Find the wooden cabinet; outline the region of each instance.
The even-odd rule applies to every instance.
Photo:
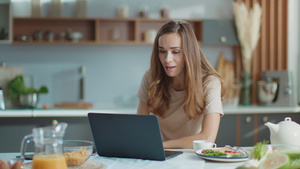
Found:
[[[71,139],[88,140],[93,141],[93,138],[88,119],[87,117],[29,117],[27,118],[17,117],[15,118],[0,118],[0,131],[1,135],[0,144],[0,149],[1,153],[4,152],[19,152],[22,140],[25,135],[31,134],[34,127],[38,127],[49,126],[53,120],[57,120],[59,122],[64,122],[69,123],[64,136],[64,139]],[[34,151],[34,144],[28,144],[27,152],[31,152]]]
[[[300,113],[279,113],[277,114],[261,114],[229,115],[224,115],[221,119],[218,135],[216,141],[217,145],[222,147],[226,145],[237,146],[252,146],[259,142],[265,140],[270,142],[270,132],[267,126],[263,125],[267,122],[271,122],[276,124],[284,120],[285,117],[291,117],[294,122],[300,124]]]
[[[222,147],[226,145],[237,145],[237,132],[238,128],[237,127],[238,125],[237,120],[237,116],[235,115],[226,115],[221,118],[220,125],[217,137],[215,141],[218,147]]]
[[[9,0],[0,0],[0,44],[9,43],[11,42],[11,4]]]
[[[150,44],[145,41],[144,35],[147,30],[157,30],[170,19],[156,19],[134,18],[13,18],[13,44],[75,44],[70,40],[61,40],[60,34],[65,33],[69,30],[80,32],[83,36],[81,40],[76,44],[131,44],[135,45],[146,44]],[[202,20],[186,20],[193,26],[197,38],[200,44],[202,36]],[[54,40],[52,41],[47,40],[47,31],[50,31],[54,33]],[[35,35],[38,31],[42,33],[42,40],[36,40]]]
[[[262,115],[258,115],[258,118],[257,137],[258,138],[257,141],[261,141],[266,140],[270,142],[270,131],[268,127],[264,125],[266,122],[270,122],[276,124],[284,120],[285,117],[291,117],[292,121],[296,122],[296,123],[300,124],[300,114],[296,113],[291,114],[291,113],[287,114],[280,114]]]
[[[238,118],[240,126],[237,126],[239,129],[237,134],[238,138],[237,136],[238,142],[237,140],[237,145],[242,146],[252,146],[254,145],[255,131],[255,127],[256,119],[255,115],[238,115]]]

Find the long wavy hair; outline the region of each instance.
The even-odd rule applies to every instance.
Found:
[[[152,112],[153,113],[161,117],[164,117],[165,113],[169,108],[170,97],[169,88],[170,84],[173,80],[168,76],[167,76],[161,63],[159,59],[158,52],[158,41],[161,36],[165,34],[172,33],[177,33],[181,36],[183,45],[183,53],[185,61],[185,66],[184,70],[185,78],[185,89],[187,94],[182,104],[184,111],[189,118],[196,119],[197,114],[201,114],[205,106],[204,100],[203,83],[208,75],[213,75],[219,79],[221,83],[222,89],[221,95],[223,98],[224,92],[224,85],[223,80],[206,58],[199,45],[192,27],[188,22],[180,20],[172,20],[162,26],[158,32],[154,42],[152,54],[151,59],[150,71],[151,75],[151,83],[148,91],[149,96],[147,104]]]

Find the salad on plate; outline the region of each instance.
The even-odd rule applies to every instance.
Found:
[[[233,162],[238,162],[248,160],[249,156],[247,152],[241,148],[239,147],[232,147],[227,145],[227,146],[220,148],[202,149],[196,151],[196,154],[202,158],[208,160],[214,161]]]

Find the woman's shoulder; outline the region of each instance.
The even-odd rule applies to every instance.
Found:
[[[151,73],[148,69],[144,74],[142,80],[142,84],[148,86],[150,84],[151,78]]]
[[[149,81],[151,77],[151,73],[149,69],[144,73],[143,79],[144,77],[144,81],[145,80]]]
[[[209,74],[211,75],[206,75],[203,79],[203,86],[204,90],[207,89],[213,89],[221,87],[221,81],[217,76],[213,75]]]
[[[217,76],[210,74],[203,77],[203,83],[206,84],[220,84],[220,80]]]

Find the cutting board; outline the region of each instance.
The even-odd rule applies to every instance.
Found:
[[[223,102],[227,103],[231,103],[233,98],[237,96],[239,96],[240,88],[240,84],[236,84],[235,77],[234,61],[229,61],[225,58],[223,53],[220,53],[220,54],[217,66],[217,71],[223,79],[226,87],[225,101]]]
[[[92,108],[93,104],[92,106],[92,103],[82,102],[64,102],[60,103],[54,104],[54,107],[59,108],[64,108],[79,109],[88,109]]]
[[[13,79],[17,76],[19,75],[23,75],[23,68],[17,67],[12,67],[6,66],[4,67],[0,67],[0,86],[2,89],[4,93],[4,96],[6,108],[12,108],[17,107],[16,99],[14,102],[13,100],[9,98],[8,93],[8,82]]]

